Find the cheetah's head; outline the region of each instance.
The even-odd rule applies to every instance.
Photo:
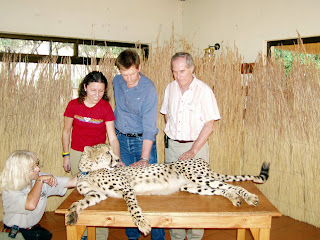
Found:
[[[79,168],[81,172],[88,172],[104,168],[111,170],[114,168],[119,161],[120,160],[118,156],[114,154],[112,147],[106,144],[99,144],[97,145],[92,147],[88,146],[85,147],[80,159]]]

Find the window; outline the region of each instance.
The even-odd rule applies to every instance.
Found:
[[[8,34],[0,33],[0,60],[2,60],[5,54],[19,54],[20,57],[15,61],[28,62],[27,66],[31,73],[39,61],[46,57],[55,57],[59,66],[61,63],[63,58],[69,57],[71,61],[71,76],[73,83],[73,87],[77,88],[79,83],[87,73],[86,65],[90,65],[93,58],[98,62],[104,57],[111,58],[116,58],[122,50],[129,48],[136,48],[141,49],[140,55],[147,58],[149,53],[149,46],[146,44],[141,44],[137,45],[133,43],[116,42],[106,41],[98,41],[86,39],[81,39],[63,38],[40,36],[22,35]],[[22,63],[16,67],[18,67],[22,69],[26,67],[26,63]]]
[[[267,43],[268,57],[274,57],[280,59],[283,61],[287,72],[290,72],[292,66],[292,62],[296,59],[299,58],[301,62],[306,62],[306,60],[310,60],[314,61],[320,66],[320,37],[308,37],[310,38],[292,39],[283,40],[275,41],[270,41]],[[302,51],[297,52],[298,43],[303,43]]]
[[[51,56],[58,56],[58,62],[61,57],[71,57],[72,64],[86,64],[90,63],[90,59],[95,57],[98,62],[107,53],[108,57],[115,58],[123,50],[129,48],[134,48],[138,47],[141,48],[141,55],[144,57],[148,57],[149,51],[149,46],[146,44],[141,44],[138,46],[133,43],[103,41],[99,41],[84,39],[61,38],[25,35],[0,34],[0,54],[1,60],[4,53],[13,53],[20,54],[27,59],[28,62],[37,62],[44,57]]]

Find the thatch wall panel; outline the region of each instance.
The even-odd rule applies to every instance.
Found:
[[[229,49],[227,49],[222,53],[213,61],[204,63],[214,69],[214,74],[213,85],[208,84],[209,86],[213,86],[214,93],[217,99],[218,104],[221,116],[221,120],[215,123],[215,129],[210,139],[210,163],[213,168],[221,173],[236,174],[240,174],[240,167],[242,163],[243,145],[243,119],[245,104],[245,87],[240,73],[241,63],[242,60],[239,54]]]
[[[202,52],[195,51],[186,42],[178,43],[172,38],[169,43],[151,49],[148,61],[143,59],[141,72],[154,81],[158,94],[158,111],[162,103],[165,88],[172,79],[170,68],[170,60],[178,45],[193,54],[196,64],[196,76],[212,87],[217,99],[222,119],[215,123],[215,130],[209,140],[211,167],[218,172],[228,174],[258,174],[263,161],[271,162],[270,177],[267,183],[258,187],[283,214],[319,226],[320,220],[319,170],[320,142],[319,138],[320,126],[320,74],[318,68],[311,63],[307,65],[299,61],[295,62],[290,73],[286,73],[284,65],[273,59],[264,62],[261,58],[256,62],[253,74],[241,75],[241,57],[237,50],[221,49],[220,55],[213,58],[204,57]],[[62,167],[61,148],[61,136],[63,124],[63,112],[72,95],[70,67],[70,62],[62,67],[49,60],[44,61],[44,65],[37,65],[34,71],[26,70],[16,63],[15,59],[5,59],[0,66],[0,132],[1,136],[0,147],[0,168],[11,151],[23,148],[38,152],[43,163],[43,171],[67,176]],[[114,107],[112,80],[116,72],[113,60],[106,57],[98,65],[93,61],[86,71],[101,70],[109,81],[110,104]],[[159,133],[157,137],[158,157],[160,162],[164,161],[163,131],[165,124],[164,117],[158,112],[158,123]],[[51,197],[48,204],[48,210],[53,210],[62,202],[63,198]]]
[[[283,214],[319,226],[319,222],[313,220],[317,217],[312,217],[307,213],[312,209],[317,216],[319,210],[316,197],[319,187],[314,186],[313,193],[309,195],[309,186],[312,182],[316,182],[319,169],[318,163],[319,155],[319,135],[320,127],[319,120],[320,73],[317,66],[311,62],[295,61],[290,72],[286,72],[282,63],[273,59],[264,63],[260,60],[256,63],[252,78],[249,83],[245,122],[245,138],[244,171],[249,163],[253,163],[256,158],[258,166],[261,161],[271,161],[270,180],[267,184],[259,186],[267,196]],[[275,177],[277,179],[269,189],[270,183]]]
[[[46,60],[34,70],[19,70],[22,65],[28,66],[28,64],[17,64],[14,59],[7,59],[1,65],[0,81],[1,89],[5,89],[1,91],[0,114],[0,133],[1,137],[0,148],[1,170],[6,159],[11,152],[20,149],[25,149],[33,151],[39,154],[39,159],[43,165],[42,172],[49,172],[58,175],[69,175],[64,172],[62,167],[61,146],[61,137],[63,122],[63,112],[66,105],[71,98],[71,84],[69,67],[68,63],[64,66],[59,66]],[[48,210],[53,210],[60,204],[62,199],[56,198],[50,198],[48,205]],[[29,73],[32,76],[30,82],[27,77]]]

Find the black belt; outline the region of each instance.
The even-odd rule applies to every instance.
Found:
[[[165,137],[167,137],[167,138],[180,143],[186,143],[195,142],[190,140],[188,141],[180,140],[176,140],[169,138],[165,133]]]
[[[195,142],[193,141],[185,141],[179,140],[175,140],[171,139],[174,141],[181,143],[186,143]]]
[[[116,134],[119,135],[120,134],[121,135],[125,135],[127,137],[141,137],[144,135],[141,133],[128,133],[124,134],[126,133],[121,133],[120,131],[116,129]]]

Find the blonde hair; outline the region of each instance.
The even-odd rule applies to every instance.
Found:
[[[1,191],[9,191],[7,190],[16,191],[20,191],[27,187],[30,182],[30,168],[33,164],[37,162],[38,156],[34,153],[30,151],[24,150],[18,150],[12,153],[11,153],[7,160],[6,160],[4,168],[1,174],[1,179],[0,177],[1,185]]]

